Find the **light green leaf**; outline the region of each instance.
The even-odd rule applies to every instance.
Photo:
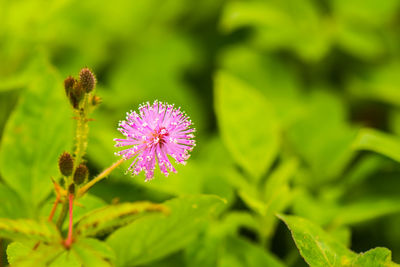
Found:
[[[8,259],[13,267],[43,267],[48,266],[60,255],[62,255],[64,248],[61,244],[61,242],[49,245],[41,244],[35,249],[30,245],[18,243],[11,243],[7,250],[8,255]],[[57,265],[57,267],[66,267],[66,265]],[[68,267],[74,267],[77,265],[68,265]]]
[[[65,249],[61,242],[54,243],[50,245],[40,244],[30,242],[26,243],[12,242],[7,249],[8,261],[12,266],[23,267],[40,267],[44,266],[61,267],[75,267],[90,266],[109,267],[114,266],[113,263],[115,256],[113,251],[105,243],[95,239],[85,238],[78,238],[69,250]]]
[[[62,151],[71,148],[72,139],[72,122],[70,109],[64,92],[62,80],[55,71],[41,58],[37,63],[37,75],[30,81],[27,89],[21,93],[19,103],[7,122],[0,150],[0,172],[5,182],[17,192],[24,201],[35,207],[48,195],[52,188],[52,184],[50,178],[59,176],[57,165],[57,159]],[[37,211],[33,209],[33,213]]]
[[[295,216],[279,215],[278,217],[285,222],[289,229],[291,230],[292,236],[300,253],[307,263],[312,267],[318,267],[335,266],[339,267],[347,265],[355,258],[356,254],[348,249],[341,243],[332,237],[317,225],[305,219]]]
[[[116,253],[116,260],[117,266],[131,266],[143,264],[156,260],[181,249],[188,245],[197,235],[202,228],[209,215],[220,208],[223,202],[219,197],[202,195],[204,196],[190,196],[173,199],[164,203],[171,211],[169,216],[158,214],[141,218],[135,221],[129,225],[118,230],[109,236],[107,242]]]
[[[73,245],[71,249],[71,253],[75,254],[77,259],[78,259],[82,266],[110,267],[115,265],[112,264],[115,259],[115,255],[111,248],[104,243],[95,239],[87,238],[85,239],[80,239]]]
[[[50,267],[82,267],[82,265],[76,254],[70,252],[73,250],[64,250],[58,257],[51,262]]]
[[[24,243],[18,242],[11,242],[7,247],[7,259],[9,264],[12,265],[13,265],[15,261],[19,258],[23,257],[27,255],[32,251],[33,245],[28,245]]]
[[[267,179],[264,186],[264,190],[262,196],[267,202],[275,198],[277,193],[282,187],[286,186],[297,170],[298,168],[298,163],[296,159],[288,159],[278,166],[271,174]]]
[[[124,203],[106,206],[92,211],[83,216],[76,226],[75,230],[78,236],[91,236],[102,235],[134,221],[141,217],[154,213],[162,213],[166,214],[169,212],[168,208],[162,205],[148,202],[136,202],[134,203]]]
[[[45,221],[36,221],[29,219],[19,219],[15,220],[3,218],[0,218],[0,237],[9,239],[14,240],[34,240],[48,242],[56,242],[61,241],[60,235],[55,225],[52,223]]]
[[[385,267],[396,266],[395,264],[391,262],[391,251],[386,248],[381,247],[377,247],[377,248],[372,249],[364,253],[360,253],[354,260],[352,263],[351,267]]]
[[[223,140],[237,162],[250,174],[256,178],[260,178],[263,173],[269,168],[276,156],[279,146],[279,131],[274,112],[264,96],[243,82],[227,73],[220,71],[215,76],[215,86],[214,90],[215,94],[215,108],[217,115],[219,127]]]
[[[365,128],[366,129],[361,129],[354,143],[354,149],[361,150],[368,150],[376,152],[384,155],[396,161],[400,162],[400,138],[381,132],[377,130]]]

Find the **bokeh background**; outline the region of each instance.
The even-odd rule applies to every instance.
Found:
[[[40,66],[47,65],[59,78],[77,74],[82,67],[89,66],[96,74],[98,82],[97,93],[104,100],[91,122],[88,157],[91,173],[97,173],[116,160],[113,138],[120,137],[116,126],[128,110],[135,110],[140,103],[157,99],[181,106],[191,117],[197,129],[197,145],[187,165],[178,167],[178,173],[166,178],[158,174],[152,182],[144,183],[144,176],[130,178],[121,167],[108,180],[96,185],[92,194],[106,201],[163,200],[176,196],[202,193],[219,195],[227,200],[225,211],[209,223],[202,234],[185,248],[148,266],[220,266],[266,266],[255,260],[266,254],[292,266],[305,266],[286,227],[273,214],[281,212],[292,213],[306,218],[324,227],[354,251],[359,252],[378,246],[385,246],[392,250],[394,260],[400,262],[400,165],[390,158],[371,151],[360,151],[358,144],[360,134],[377,134],[369,127],[385,132],[395,139],[400,133],[400,0],[271,0],[259,1],[185,0],[83,1],[1,0],[0,5],[0,137],[10,116],[17,108],[24,93],[38,76],[46,74]],[[47,101],[42,99],[41,106],[51,115],[73,117],[66,98],[57,103],[66,108],[46,109]],[[0,212],[0,216],[19,217],[39,216],[30,212],[28,201],[22,200],[21,209]],[[231,225],[234,230],[221,236],[215,234],[217,225]],[[51,133],[46,144],[51,148],[52,136],[68,134],[73,141],[73,129]],[[267,182],[276,176],[283,177],[278,186]],[[34,139],[31,147],[42,147],[41,140]],[[387,149],[395,154],[397,147],[389,145]],[[63,91],[61,81],[53,90]],[[42,183],[51,184],[49,180],[45,177]],[[0,201],[7,202],[4,193]],[[5,253],[5,242],[0,253]],[[265,184],[265,192],[259,189]],[[44,129],[47,125],[36,125]]]

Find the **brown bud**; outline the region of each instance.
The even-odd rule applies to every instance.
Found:
[[[86,93],[88,93],[92,91],[95,87],[96,83],[96,79],[94,75],[89,68],[83,68],[80,72],[79,77],[82,87]]]
[[[71,76],[67,77],[64,81],[64,85],[65,91],[67,96],[69,96],[70,93],[74,86],[74,83],[77,81]]]
[[[84,90],[83,90],[81,85],[79,82],[75,82],[72,90],[69,96],[70,101],[72,105],[75,109],[78,109],[80,103],[83,98],[84,94]]]
[[[68,187],[68,191],[70,194],[74,194],[75,192],[75,186],[76,185],[72,184]]]
[[[58,162],[59,166],[59,169],[62,175],[66,176],[70,176],[72,174],[73,168],[73,159],[71,155],[67,152],[64,152],[60,157]]]
[[[76,169],[73,177],[74,181],[77,185],[79,185],[86,181],[88,177],[89,173],[87,166],[83,164],[80,164]]]

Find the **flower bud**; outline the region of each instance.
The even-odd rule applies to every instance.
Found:
[[[76,81],[72,76],[67,77],[64,81],[64,85],[65,91],[67,96],[69,96],[70,93],[73,88],[74,85]]]
[[[59,169],[62,175],[66,176],[70,176],[72,174],[73,168],[73,159],[71,155],[67,152],[64,152],[60,157],[58,162],[59,166]]]
[[[75,192],[75,186],[76,185],[72,184],[68,187],[68,192],[73,195]]]
[[[86,181],[88,177],[89,173],[87,166],[83,164],[80,164],[76,169],[73,177],[74,181],[77,185],[79,185]]]
[[[84,94],[84,90],[83,90],[81,85],[79,82],[75,82],[72,90],[69,96],[70,101],[72,105],[75,109],[78,109],[80,103],[83,98]]]
[[[92,91],[95,87],[96,81],[96,79],[94,75],[90,70],[89,68],[83,68],[80,72],[79,77],[82,87],[86,93],[88,93]]]

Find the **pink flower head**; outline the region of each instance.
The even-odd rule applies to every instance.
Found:
[[[166,103],[162,103],[156,100],[151,106],[148,102],[139,106],[139,114],[133,112],[127,113],[126,121],[120,121],[118,129],[127,139],[114,139],[116,147],[129,147],[121,151],[115,153],[127,160],[133,158],[133,162],[128,169],[133,175],[137,175],[143,170],[146,175],[146,181],[153,179],[155,166],[157,161],[161,172],[168,177],[169,171],[176,172],[169,159],[168,155],[175,159],[175,161],[181,164],[186,164],[186,160],[190,157],[189,153],[195,145],[194,136],[195,129],[191,127],[192,123],[188,116],[178,108],[174,108],[174,105],[169,105]]]

